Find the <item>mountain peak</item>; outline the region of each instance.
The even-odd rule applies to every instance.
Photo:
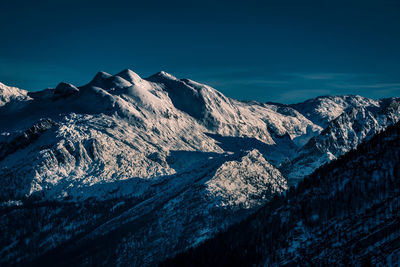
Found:
[[[120,72],[115,76],[118,76],[133,84],[134,84],[142,80],[140,76],[136,73],[133,71],[129,69],[124,69],[124,70]]]
[[[73,85],[68,83],[62,82],[58,84],[54,91],[54,95],[53,96],[54,98],[67,97],[76,93],[79,92],[79,89]]]
[[[94,79],[98,78],[102,78],[105,79],[111,77],[112,75],[104,71],[100,71],[95,75]]]
[[[117,88],[123,88],[131,86],[132,84],[130,80],[136,81],[140,81],[141,79],[137,74],[132,71],[128,70],[125,70],[116,75],[112,75],[108,73],[102,71],[98,72],[91,82],[87,85],[93,86],[100,87],[107,90]]]
[[[148,78],[147,79],[151,81],[159,82],[165,80],[178,80],[178,78],[177,78],[171,74],[168,73],[164,71],[161,71],[157,73],[153,75],[152,75]]]
[[[99,71],[94,77],[90,83],[88,84],[93,84],[95,85],[99,83],[104,81],[106,79],[112,77],[112,75],[108,73],[103,71]]]

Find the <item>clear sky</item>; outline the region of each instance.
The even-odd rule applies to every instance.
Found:
[[[30,90],[37,90],[56,86],[61,80],[83,86],[100,70],[114,74],[128,67],[144,78],[161,70],[168,72],[180,78],[187,78],[211,85],[228,96],[244,100],[273,101],[292,103],[320,95],[335,94],[357,94],[375,98],[400,95],[400,1],[322,1],[267,1],[138,1],[102,0],[34,1],[0,0],[0,82]]]

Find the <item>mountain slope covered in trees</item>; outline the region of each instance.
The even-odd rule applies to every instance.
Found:
[[[244,222],[232,226],[229,230],[174,258],[166,261],[161,266],[320,266],[344,265],[365,266],[397,266],[400,262],[400,122],[397,123],[343,156],[320,168],[283,194],[276,197]]]

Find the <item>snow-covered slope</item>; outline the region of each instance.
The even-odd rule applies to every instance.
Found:
[[[41,244],[41,252],[25,251],[14,241],[7,245],[7,261],[31,259],[66,242],[71,238],[84,233],[83,242],[117,230],[129,223],[135,223],[160,212],[165,214],[147,224],[138,225],[138,230],[126,235],[133,240],[142,239],[144,233],[151,231],[155,241],[146,243],[134,242],[115,244],[115,249],[126,249],[125,258],[149,264],[156,259],[149,259],[155,250],[160,257],[167,256],[211,236],[224,227],[250,213],[276,193],[286,190],[286,181],[277,169],[267,162],[263,155],[271,155],[277,150],[274,138],[280,143],[287,142],[289,147],[293,145],[290,138],[282,138],[278,135],[300,135],[311,122],[295,111],[288,119],[298,122],[302,125],[283,127],[278,119],[273,122],[279,130],[271,135],[264,117],[271,116],[284,116],[272,107],[249,105],[229,99],[210,87],[186,80],[180,80],[166,73],[160,73],[144,80],[129,69],[114,75],[99,72],[88,85],[78,87],[67,83],[60,83],[56,88],[28,93],[29,101],[20,101],[19,105],[0,107],[0,148],[0,197],[3,207],[20,214],[19,204],[28,202],[45,203],[56,201],[60,203],[86,203],[95,199],[95,209],[85,210],[87,214],[97,214],[93,224],[103,224],[102,230],[95,230],[84,214],[72,212],[71,224],[55,225],[51,222],[28,238]],[[49,213],[50,217],[62,217],[67,207]],[[116,203],[108,210],[98,213],[98,206]],[[171,249],[160,246],[160,242],[169,242]],[[190,223],[196,215],[200,219],[197,224]],[[129,256],[136,248],[143,252]],[[40,219],[31,224],[47,224]],[[167,230],[159,225],[171,225]],[[177,223],[176,218],[181,218],[183,222]],[[63,219],[67,223],[69,215]]]
[[[0,106],[2,106],[11,101],[16,100],[26,100],[28,99],[27,95],[27,91],[15,87],[11,87],[7,86],[0,82]]]
[[[346,109],[353,108],[365,107],[374,106],[379,106],[378,101],[360,96],[356,95],[346,95],[342,96],[323,96],[307,100],[301,103],[289,105],[300,112],[314,123],[322,127],[322,128],[326,128],[329,122],[341,115]]]
[[[82,264],[88,261],[101,262],[106,265],[118,263],[124,265],[147,266],[196,244],[214,235],[231,224],[245,218],[261,205],[270,199],[274,193],[280,193],[286,189],[286,181],[279,171],[267,162],[257,150],[247,152],[221,155],[206,153],[206,160],[193,166],[193,170],[187,170],[180,173],[160,177],[156,179],[139,179],[135,178],[112,183],[107,186],[100,184],[80,188],[82,194],[91,198],[85,201],[74,202],[64,201],[38,203],[36,207],[18,202],[8,202],[8,205],[23,205],[3,208],[4,215],[1,219],[8,227],[1,241],[8,244],[1,254],[3,262],[28,262],[38,257],[38,262],[49,265],[61,261],[67,264]],[[26,227],[16,227],[22,217],[26,216],[25,222],[32,228],[29,235],[28,246],[21,246],[20,241],[24,241]],[[109,197],[97,200],[105,189]],[[34,244],[39,244],[40,251],[36,251]],[[191,156],[188,151],[185,156]],[[30,214],[34,210],[36,215]]]
[[[311,171],[326,161],[319,158],[340,155],[377,131],[398,120],[398,99],[381,100],[377,101],[356,96],[322,97],[296,105],[250,102],[243,102],[228,98],[213,88],[187,79],[179,79],[168,73],[160,72],[147,78],[142,78],[130,69],[113,75],[100,71],[87,85],[77,86],[62,82],[56,87],[37,92],[28,92],[14,88],[1,91],[0,118],[0,193],[1,209],[7,212],[4,228],[14,229],[19,239],[10,234],[0,240],[0,250],[6,262],[29,261],[46,253],[66,257],[60,250],[79,256],[70,260],[78,262],[100,258],[104,247],[112,250],[109,254],[114,256],[116,250],[121,257],[104,259],[111,264],[130,260],[140,265],[149,265],[208,238],[229,225],[244,218],[270,199],[273,194],[281,192],[287,188],[285,176],[297,178]],[[32,211],[44,215],[30,217],[30,224],[33,229],[27,237],[25,227],[15,222],[30,215]],[[69,242],[86,249],[89,244],[103,246],[98,250],[88,250],[81,256]],[[108,243],[99,242],[102,237],[111,237],[115,241]],[[40,250],[33,249],[29,242],[40,244]],[[19,242],[28,242],[23,247]]]
[[[329,122],[327,127],[322,131],[320,135],[314,137],[304,146],[300,148],[296,156],[282,168],[287,178],[294,183],[312,172],[317,168],[330,161],[357,147],[363,140],[368,140],[378,132],[395,123],[400,120],[400,98],[389,98],[376,101],[371,105],[368,104],[364,105],[351,106],[344,111],[340,116]],[[369,103],[373,101],[364,101],[364,103]]]
[[[274,105],[267,105],[256,103],[245,103],[230,99],[211,87],[186,79],[181,80],[171,75],[164,72],[160,72],[150,77],[150,81],[161,83],[163,88],[168,94],[175,107],[185,112],[195,118],[210,131],[226,136],[237,136],[254,137],[268,144],[274,144],[274,134],[280,136],[288,134],[293,138],[300,136],[306,133],[307,126],[311,126],[312,131],[322,130],[319,127],[314,125],[302,115],[289,107],[282,109]]]
[[[180,170],[170,166],[167,161],[172,151],[195,151],[221,153],[231,148],[221,148],[221,142],[214,140],[219,136],[237,137],[235,143],[240,144],[239,149],[253,149],[252,144],[241,145],[246,138],[257,140],[266,146],[262,154],[277,164],[291,156],[291,151],[295,146],[297,138],[308,138],[310,133],[318,133],[321,129],[292,108],[255,103],[244,103],[226,97],[211,87],[188,80],[180,80],[164,72],[156,74],[147,79],[143,79],[130,70],[125,70],[113,76],[100,71],[88,85],[78,87],[65,83],[59,84],[56,88],[28,94],[31,99],[12,109],[2,108],[0,118],[1,146],[6,148],[0,166],[0,174],[3,178],[0,198],[6,200],[10,198],[17,200],[32,194],[54,198],[66,197],[66,188],[78,188],[84,185],[116,181],[136,177],[145,179],[175,173]],[[37,132],[33,138],[28,136],[22,145],[19,140],[26,132],[40,124],[43,119],[51,122],[51,126]],[[184,158],[188,163],[193,161],[189,158]],[[28,163],[26,157],[32,158]]]

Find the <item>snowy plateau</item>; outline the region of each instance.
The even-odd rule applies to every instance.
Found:
[[[142,78],[131,70],[125,70],[115,75],[100,72],[86,85],[78,87],[68,83],[60,83],[57,87],[34,92],[0,84],[0,231],[0,265],[77,265],[88,266],[109,265],[132,266],[152,266],[167,258],[207,240],[236,222],[242,221],[269,201],[276,194],[281,193],[321,166],[353,149],[400,119],[400,98],[371,99],[355,95],[339,96],[323,96],[293,105],[233,100],[211,87],[188,79],[179,79],[165,72],[160,72],[147,78]]]

